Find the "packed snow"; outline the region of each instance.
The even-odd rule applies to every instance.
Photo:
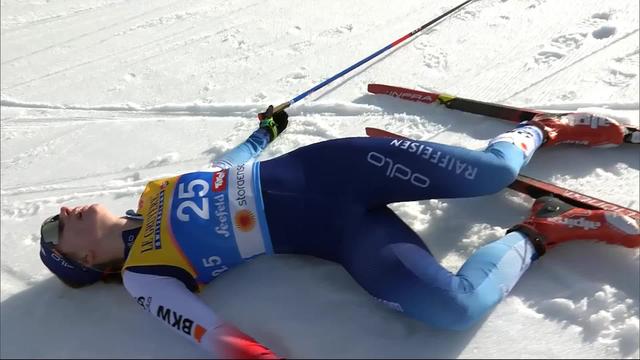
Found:
[[[1,31],[1,356],[30,358],[135,357],[208,357],[206,353],[175,334],[139,308],[119,284],[97,284],[82,290],[69,289],[51,275],[38,259],[39,223],[62,206],[102,202],[117,214],[135,207],[140,193],[148,180],[207,167],[209,161],[244,140],[257,127],[256,114],[270,104],[281,104],[458,4],[458,0],[389,2],[365,0],[288,1],[96,0],[2,0]],[[422,89],[431,89],[476,99],[551,110],[586,110],[606,114],[630,124],[639,124],[639,3],[635,0],[477,0],[451,16],[291,107],[289,128],[260,158],[268,159],[305,145],[333,138],[364,135],[364,126],[382,127],[410,137],[479,149],[493,136],[514,126],[498,120],[366,93],[366,85],[373,82]],[[601,243],[576,242],[558,246],[534,264],[506,299],[479,324],[465,332],[440,331],[408,318],[373,299],[337,264],[315,258],[290,255],[262,256],[226,273],[207,287],[201,295],[218,313],[284,357],[593,358],[639,358],[640,252]],[[533,200],[507,190],[494,195],[471,199],[429,200],[391,206],[411,226],[449,270],[455,271],[476,248],[496,239],[526,216]],[[540,150],[522,173],[639,210],[640,154],[632,144],[606,150],[569,146]]]

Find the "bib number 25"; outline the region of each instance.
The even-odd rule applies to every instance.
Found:
[[[202,259],[204,267],[216,267],[220,266],[220,267],[212,271],[212,277],[216,277],[225,271],[229,269],[226,265],[221,265],[222,261],[222,259],[218,256],[212,256],[207,259],[208,258],[204,258]]]
[[[194,214],[203,219],[209,219],[209,204],[208,200],[205,196],[209,190],[209,186],[208,182],[202,179],[193,179],[186,186],[186,191],[185,188],[185,183],[180,183],[178,187],[178,199],[193,199],[198,195],[200,204],[193,200],[188,200],[181,202],[176,211],[176,215],[178,219],[185,222],[190,220],[190,214],[185,211],[188,207]]]

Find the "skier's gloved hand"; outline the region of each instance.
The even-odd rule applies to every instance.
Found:
[[[270,142],[272,141],[280,134],[285,130],[288,124],[288,114],[283,110],[273,113],[273,107],[274,106],[270,105],[265,112],[259,114],[260,124],[260,129],[265,129],[268,133],[270,137]]]

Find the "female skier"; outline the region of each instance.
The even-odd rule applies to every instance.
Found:
[[[41,228],[41,260],[54,274],[71,287],[82,287],[117,274],[138,305],[169,327],[219,357],[248,358],[277,358],[273,352],[225,321],[193,293],[235,265],[261,254],[281,253],[310,255],[338,262],[374,297],[431,326],[449,329],[464,329],[477,322],[511,290],[532,262],[552,246],[572,239],[594,239],[629,247],[640,247],[638,223],[615,213],[574,208],[553,198],[537,199],[527,220],[511,228],[504,237],[478,249],[454,275],[439,265],[421,239],[386,205],[402,201],[479,196],[494,193],[510,185],[538,147],[569,142],[601,147],[621,144],[625,131],[616,121],[602,118],[585,123],[586,115],[577,114],[536,118],[492,139],[483,152],[430,142],[381,138],[343,138],[313,144],[261,163],[253,160],[289,123],[286,112],[273,113],[269,107],[259,128],[243,143],[221,157],[210,171],[193,172],[149,182],[140,198],[137,211],[128,211],[126,217],[115,216],[99,204],[74,208],[62,207],[58,214],[45,220]]]

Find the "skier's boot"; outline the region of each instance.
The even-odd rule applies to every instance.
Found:
[[[533,205],[530,215],[524,222],[511,228],[507,232],[520,231],[526,234],[533,243],[539,257],[549,248],[566,241],[577,240],[596,240],[632,248],[640,248],[640,225],[638,221],[627,216],[621,215],[611,211],[601,210],[591,210],[575,207],[549,195],[537,199]]]
[[[567,114],[543,114],[537,115],[525,124],[534,125],[542,129],[545,135],[543,146],[552,146],[560,144],[580,144],[595,147],[610,147],[617,146],[624,142],[627,131],[624,126],[620,125],[616,120],[605,117],[587,113],[571,113]]]

